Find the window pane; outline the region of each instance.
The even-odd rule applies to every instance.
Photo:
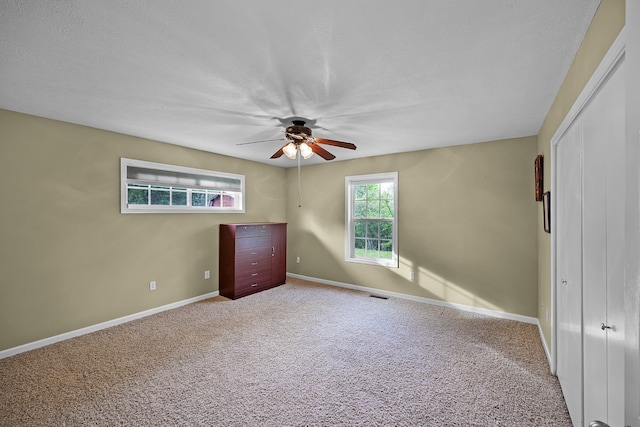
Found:
[[[381,200],[380,203],[380,217],[383,218],[393,218],[394,216],[394,204],[393,200]]]
[[[357,238],[364,238],[366,235],[366,222],[362,221],[355,221],[354,224],[354,236]]]
[[[380,233],[379,237],[382,239],[392,239],[392,235],[393,227],[392,222],[382,221],[380,223]]]
[[[367,216],[367,205],[366,201],[356,201],[354,204],[354,217],[357,218],[366,218]]]
[[[380,243],[380,258],[391,259],[392,257],[392,241],[390,240],[381,240]]]
[[[380,190],[380,185],[378,184],[369,184],[368,183],[367,188],[368,196],[367,194],[368,199],[377,199],[379,198]]]
[[[380,218],[380,204],[379,200],[369,200],[367,210],[367,218]]]
[[[209,205],[209,201],[217,195],[220,193],[218,191],[208,190],[206,192],[206,197],[207,203],[205,204]]]
[[[166,190],[161,190],[153,189],[153,187],[152,186],[151,195],[151,205],[169,205],[170,203],[170,191]]]
[[[175,191],[175,189],[172,193],[172,205],[179,205],[186,206],[187,204],[187,195],[186,191]]]
[[[227,194],[223,194],[225,195],[222,195],[223,206],[226,207],[233,207],[234,205],[234,196]]]
[[[394,197],[394,188],[393,183],[384,183],[380,185],[380,198],[383,199],[393,199]]]
[[[130,188],[128,190],[128,203],[135,205],[148,205],[148,189],[146,188],[142,189]]]
[[[206,193],[202,192],[194,192],[196,191],[192,192],[192,206],[206,206]]]
[[[222,206],[222,202],[221,195],[220,193],[209,192],[207,193],[208,201],[208,206],[213,207],[218,207]]]
[[[366,256],[369,257],[373,257],[377,258],[378,256],[379,244],[378,240],[371,239],[367,239],[366,242]]]
[[[366,243],[365,239],[362,239],[358,238],[356,239],[355,240],[355,255],[359,257],[362,257],[366,255]]]
[[[357,185],[355,186],[354,187],[354,196],[355,200],[362,200],[366,199],[367,190],[367,186],[365,185]]]
[[[366,236],[367,238],[371,238],[378,239],[379,237],[379,231],[378,222],[367,222]]]

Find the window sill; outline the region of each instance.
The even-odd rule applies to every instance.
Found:
[[[398,261],[396,260],[375,259],[373,258],[358,258],[352,257],[354,258],[345,258],[346,263],[347,262],[372,265],[385,267],[390,268],[399,268]]]

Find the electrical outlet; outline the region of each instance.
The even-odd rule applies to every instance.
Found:
[[[415,273],[416,272],[412,271],[410,273],[410,281],[414,281],[415,279]]]
[[[207,269],[204,273],[204,279],[210,279],[210,271],[208,270]]]
[[[296,263],[300,263],[300,257],[296,257]]]
[[[149,290],[152,291],[156,290],[156,281],[153,281],[149,282]]]

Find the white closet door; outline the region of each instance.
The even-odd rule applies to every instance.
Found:
[[[607,259],[606,200],[606,136],[603,132],[602,121],[607,111],[601,91],[583,111],[583,154],[584,158],[583,191],[583,320],[584,346],[584,399],[585,421],[600,420],[607,421],[607,386],[606,332],[601,329],[601,323],[606,320],[607,310],[606,263]]]
[[[612,425],[624,425],[624,232],[625,216],[624,160],[625,136],[624,87],[624,63],[620,64],[593,96],[557,144],[556,218],[557,248],[556,292],[557,298],[557,372],[574,426],[584,426],[597,419]]]
[[[555,227],[558,238],[557,243],[557,302],[556,306],[557,326],[557,373],[571,417],[575,425],[582,425],[583,408],[582,403],[583,384],[582,367],[582,231],[581,213],[582,199],[581,159],[582,151],[581,143],[582,139],[581,120],[578,116],[559,143],[557,152],[556,221]]]
[[[624,289],[623,265],[624,247],[624,154],[625,132],[624,91],[624,75],[622,65],[603,86],[582,113],[583,121],[584,170],[583,175],[583,321],[584,343],[584,400],[585,422],[600,420],[612,425],[624,425],[623,385],[624,373],[624,329],[623,293]]]
[[[607,316],[606,322],[612,328],[607,330],[608,410],[608,422],[611,426],[624,425],[624,406],[625,350],[624,274],[625,254],[625,168],[626,121],[625,98],[625,68],[624,61],[609,82],[609,96],[611,100],[607,107],[608,116],[612,118],[610,123],[607,156]]]

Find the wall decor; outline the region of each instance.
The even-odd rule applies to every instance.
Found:
[[[538,155],[535,160],[534,164],[535,178],[535,201],[542,201],[543,197],[543,155]]]
[[[550,205],[551,201],[550,196],[550,192],[545,192],[543,195],[543,213],[544,231],[550,234],[551,230],[551,210]]]

